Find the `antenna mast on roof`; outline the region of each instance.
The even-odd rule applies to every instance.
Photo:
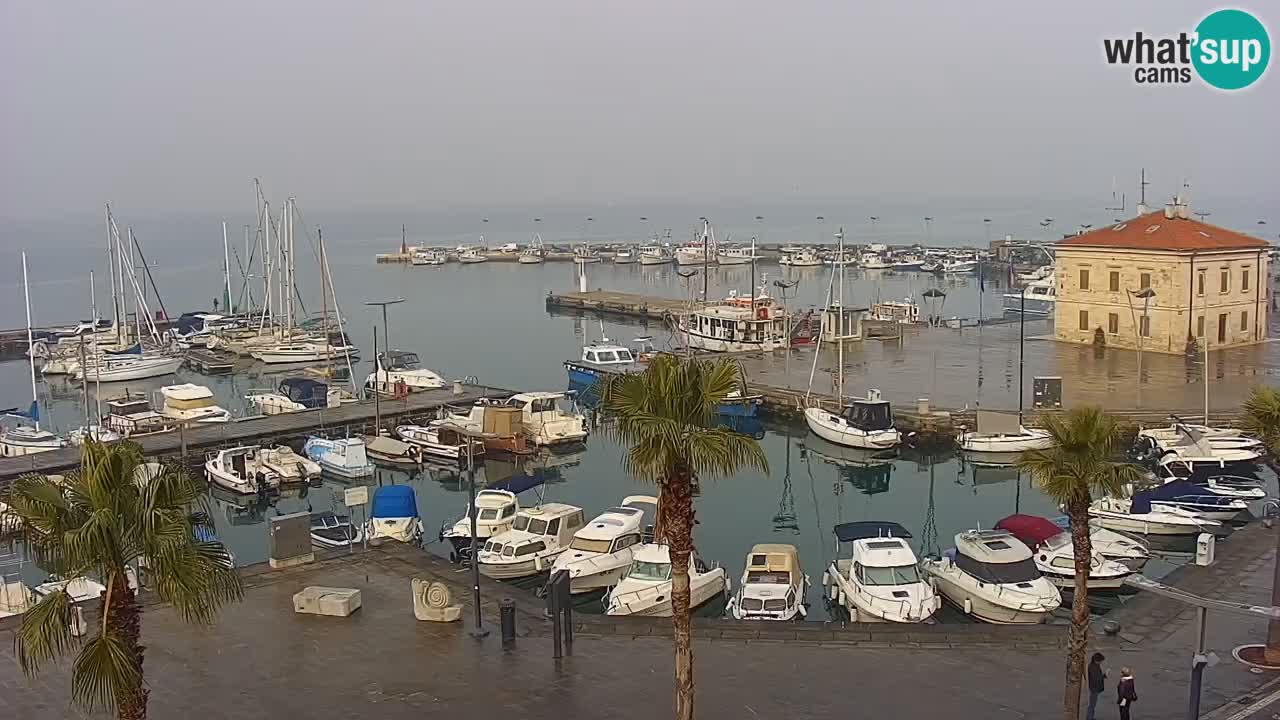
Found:
[[[1145,168],[1142,167],[1140,177],[1140,201],[1138,207],[1138,214],[1141,215],[1147,214],[1148,210],[1145,200],[1145,187],[1151,183],[1146,179],[1145,172]]]
[[[1103,208],[1108,211],[1112,211],[1123,212],[1126,207],[1126,195],[1122,192],[1120,196],[1121,200],[1119,206],[1114,206],[1116,194],[1116,180],[1113,175],[1112,188],[1112,200],[1113,206]]]

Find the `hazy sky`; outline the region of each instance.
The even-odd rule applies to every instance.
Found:
[[[1218,93],[1200,85],[1139,87],[1129,71],[1104,64],[1102,37],[1188,31],[1215,3],[825,2],[742,0],[403,2],[102,2],[5,0],[0,8],[0,124],[3,128],[0,216],[97,211],[106,200],[134,209],[222,210],[252,203],[252,177],[261,175],[275,194],[294,193],[311,208],[573,206],[610,203],[848,197],[1102,196],[1116,175],[1131,192],[1141,165],[1168,188],[1186,176],[1200,192],[1275,200],[1280,152],[1280,69],[1272,67],[1260,85],[1244,93]],[[1280,14],[1273,4],[1241,3],[1268,23],[1275,41]]]

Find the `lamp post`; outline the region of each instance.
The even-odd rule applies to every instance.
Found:
[[[480,588],[480,578],[478,560],[476,490],[475,482],[474,445],[475,440],[496,437],[494,433],[477,432],[453,423],[443,423],[440,427],[451,430],[467,438],[467,472],[468,478],[470,535],[471,539],[470,556],[472,571],[474,618],[475,626],[470,632],[472,638],[481,639],[488,635],[489,631],[483,627],[482,620]]]
[[[391,346],[389,336],[388,323],[387,306],[405,302],[405,298],[398,297],[390,300],[380,301],[367,301],[363,304],[367,306],[380,306],[381,308],[384,329],[383,338],[383,342],[388,350]],[[375,362],[376,360],[376,351],[375,353]]]
[[[1138,405],[1141,408],[1141,394],[1143,379],[1145,336],[1149,330],[1149,319],[1148,312],[1151,299],[1157,294],[1149,287],[1144,287],[1136,292],[1128,291],[1129,296],[1143,299],[1141,322],[1135,330],[1138,346],[1138,375],[1137,379]],[[1130,305],[1132,314],[1132,303]]]

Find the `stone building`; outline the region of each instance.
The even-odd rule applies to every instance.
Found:
[[[1184,202],[1175,201],[1163,209],[1060,241],[1056,246],[1055,279],[1056,285],[1055,336],[1062,341],[1183,354],[1192,343],[1208,342],[1210,348],[1246,345],[1265,341],[1269,303],[1268,242],[1196,220]]]

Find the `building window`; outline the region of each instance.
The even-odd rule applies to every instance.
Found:
[[[1228,322],[1228,316],[1225,312],[1219,315],[1218,320],[1217,341],[1221,344],[1226,342],[1226,334]]]
[[[1242,311],[1240,317],[1240,331],[1246,331],[1249,329],[1248,324],[1248,311]]]
[[[1079,275],[1079,284],[1081,290],[1089,290],[1089,269],[1081,269]]]
[[[1203,315],[1197,317],[1196,330],[1196,337],[1201,339],[1204,335],[1205,325],[1205,319]]]
[[[1143,337],[1150,337],[1150,328],[1149,317],[1144,315],[1139,320],[1140,335]]]
[[[1197,296],[1203,297],[1205,293],[1206,277],[1206,271],[1202,270],[1198,272],[1197,279],[1197,288],[1196,292]]]
[[[1086,331],[1090,329],[1089,322],[1089,314],[1087,310],[1081,310],[1079,313],[1079,329],[1082,331]]]
[[[1109,291],[1114,292],[1118,292],[1120,289],[1120,275],[1119,271],[1110,271],[1109,276]]]
[[[1250,277],[1250,273],[1249,269],[1245,268],[1242,272],[1242,291],[1246,293],[1249,289]]]
[[[1119,315],[1116,313],[1108,313],[1108,334],[1118,334],[1119,330]]]
[[[1147,289],[1151,287],[1151,274],[1148,272],[1143,272],[1140,276],[1140,289]]]
[[[1220,292],[1224,294],[1229,291],[1229,282],[1230,274],[1229,269],[1224,268],[1220,272]]]

